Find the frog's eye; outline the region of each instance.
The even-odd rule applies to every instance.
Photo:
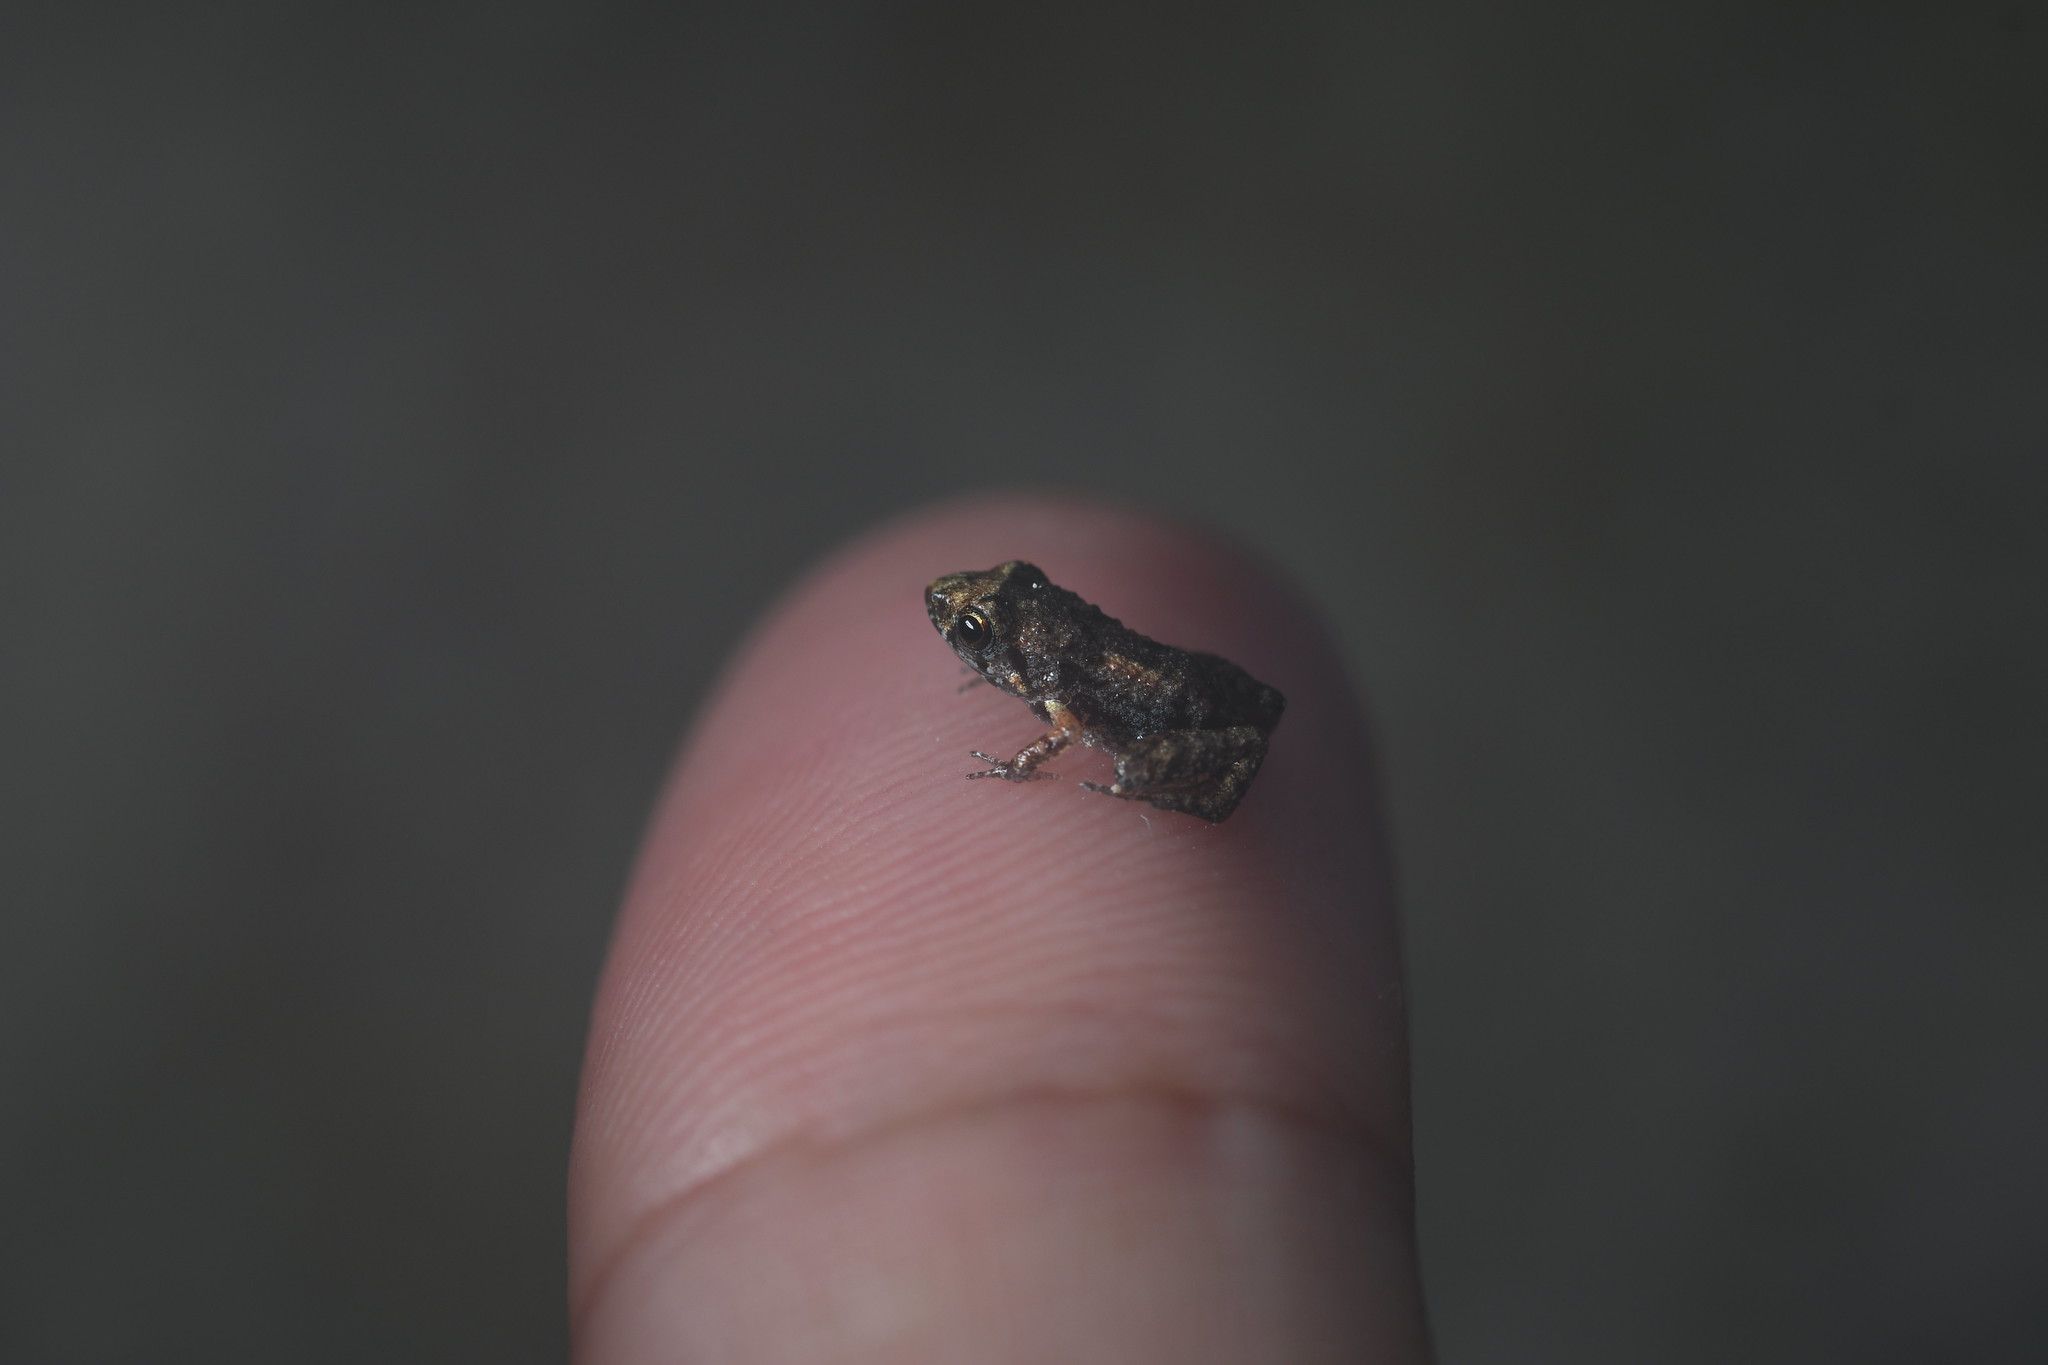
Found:
[[[960,617],[955,628],[955,638],[970,649],[981,649],[993,639],[993,631],[986,617],[977,611],[968,611]]]

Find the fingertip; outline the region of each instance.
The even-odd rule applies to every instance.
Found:
[[[790,594],[743,649],[700,718],[649,833],[596,1006],[572,1178],[575,1300],[588,1305],[624,1258],[698,1191],[779,1150],[842,1147],[927,1117],[1026,1099],[1182,1095],[1201,1105],[1249,1105],[1359,1136],[1379,1168],[1406,1179],[1405,1053],[1398,955],[1363,723],[1334,648],[1298,594],[1255,558],[1182,526],[1082,502],[1010,497],[947,504],[882,529],[829,561]],[[1062,755],[1060,782],[965,782],[969,751],[1012,752],[1040,728],[1018,701],[984,687],[959,695],[959,667],[924,615],[923,587],[941,574],[1022,558],[1155,639],[1232,658],[1288,695],[1288,709],[1252,791],[1219,826],[1086,792],[1081,781],[1109,774],[1099,756]]]

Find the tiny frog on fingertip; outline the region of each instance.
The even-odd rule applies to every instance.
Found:
[[[1054,586],[1036,566],[1015,559],[985,571],[950,574],[933,581],[925,592],[930,621],[969,668],[999,690],[1025,700],[1049,732],[1007,760],[974,751],[990,768],[966,776],[1019,782],[1054,776],[1040,766],[1077,741],[1105,751],[1115,763],[1113,784],[1081,783],[1087,789],[1220,823],[1236,808],[1256,774],[1286,703],[1281,694],[1221,657],[1162,645],[1128,628],[1070,591]]]

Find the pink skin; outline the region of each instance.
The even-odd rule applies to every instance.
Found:
[[[1413,1260],[1405,1044],[1396,933],[1361,717],[1328,641],[1306,607],[1259,566],[1187,530],[1081,503],[1010,498],[951,505],[885,529],[821,567],[769,616],[703,713],[650,828],[595,1008],[571,1172],[571,1305],[579,1361],[1422,1361],[1427,1351]],[[1104,756],[1076,748],[1058,759],[1061,782],[968,783],[972,749],[1014,753],[1040,729],[1022,703],[983,687],[959,696],[959,665],[926,619],[920,591],[934,576],[1022,557],[1149,635],[1237,660],[1290,699],[1267,762],[1239,811],[1220,826],[1079,790],[1076,778],[1108,776]]]

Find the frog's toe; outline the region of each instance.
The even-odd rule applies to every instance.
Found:
[[[1002,759],[980,751],[970,751],[971,756],[991,765],[988,769],[967,774],[968,779],[995,778],[1016,782],[1039,780],[1057,780],[1058,774],[1042,769],[1020,768],[1015,759]]]

